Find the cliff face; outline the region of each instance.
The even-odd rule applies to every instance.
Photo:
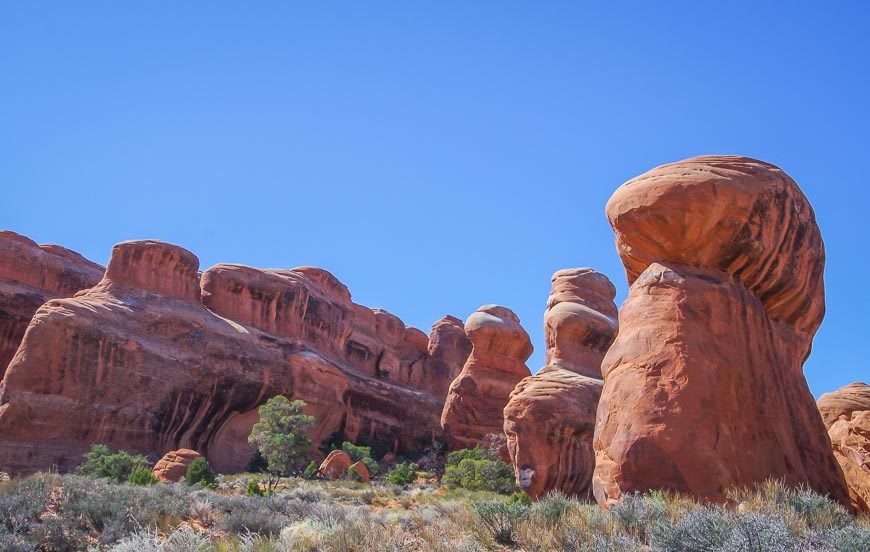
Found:
[[[21,473],[56,466],[61,470],[73,467],[92,442],[156,456],[183,447],[201,452],[218,471],[243,469],[253,452],[246,440],[260,404],[279,393],[308,402],[307,411],[319,420],[313,439],[316,444],[338,431],[355,440],[385,440],[396,452],[419,450],[440,434],[439,415],[443,404],[444,374],[458,374],[464,360],[463,343],[449,320],[436,323],[431,340],[388,313],[353,304],[346,287],[325,270],[307,268],[279,272],[229,265],[219,265],[203,273],[201,290],[197,257],[180,247],[150,240],[117,244],[101,282],[76,297],[49,301],[37,310],[0,386],[0,469]],[[427,378],[430,367],[437,377]]]
[[[0,380],[18,347],[33,315],[40,306],[50,299],[70,297],[79,291],[93,286],[101,279],[103,271],[102,267],[69,250],[56,245],[39,245],[25,237],[9,231],[0,231]]]

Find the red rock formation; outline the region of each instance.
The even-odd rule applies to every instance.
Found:
[[[706,500],[720,500],[728,487],[748,486],[775,477],[793,485],[804,484],[848,504],[844,478],[830,450],[830,443],[801,370],[824,312],[824,247],[811,207],[792,179],[775,166],[741,157],[702,157],[659,167],[622,185],[608,202],[607,213],[617,237],[617,247],[632,286],[619,315],[619,335],[602,363],[604,385],[598,409],[594,441],[596,462],[593,484],[596,500],[606,508],[626,492],[662,488],[689,493]]]
[[[600,363],[617,333],[617,311],[614,302],[615,288],[605,276],[589,268],[559,270],[552,278],[552,291],[548,301],[544,327],[547,346],[547,365],[535,375],[523,379],[514,390],[504,411],[504,431],[507,437],[507,446],[520,488],[536,500],[552,490],[583,497],[590,496],[594,457],[592,442],[596,411],[601,390]]]
[[[99,281],[103,273],[102,267],[69,250],[56,245],[38,245],[30,239],[9,231],[0,231],[0,380],[18,347],[32,316],[41,305],[50,299],[68,297],[83,289],[91,287]]]
[[[49,301],[37,311],[0,387],[0,466],[12,472],[25,472],[56,465],[62,470],[72,468],[91,443],[104,443],[114,448],[154,455],[184,447],[199,450],[217,471],[232,471],[246,467],[254,449],[246,442],[261,403],[278,394],[307,401],[306,411],[319,420],[312,438],[315,445],[336,432],[343,432],[350,440],[387,440],[400,453],[421,449],[440,433],[441,396],[410,386],[410,381],[425,382],[429,356],[419,332],[406,327],[392,315],[353,304],[346,288],[325,270],[306,268],[287,271],[268,271],[220,265],[202,275],[207,292],[200,294],[197,258],[182,248],[158,242],[142,241],[117,244],[102,282],[73,298]]]
[[[451,383],[441,417],[441,423],[451,449],[471,448],[481,443],[487,435],[503,433],[503,410],[513,389],[521,379],[531,374],[525,363],[533,351],[529,336],[522,327],[516,314],[508,308],[495,305],[486,305],[481,307],[467,319],[464,329],[472,342],[472,351],[459,376]]]
[[[345,452],[341,450],[334,450],[327,455],[321,464],[318,473],[319,476],[334,480],[343,479],[347,477],[348,473],[348,469],[353,463],[349,455]]]
[[[363,483],[370,483],[370,473],[366,465],[362,461],[357,461],[350,465],[348,469],[348,474],[354,469],[359,478],[359,481]]]
[[[187,469],[194,460],[202,456],[197,452],[189,449],[181,449],[174,451],[167,452],[154,466],[151,473],[162,482],[177,482],[186,476]]]
[[[853,508],[865,512],[870,511],[870,385],[857,382],[846,386],[836,391],[822,395],[817,403],[831,439],[834,454],[845,475]]]

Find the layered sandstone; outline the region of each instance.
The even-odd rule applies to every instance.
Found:
[[[448,322],[436,324],[433,341],[386,312],[353,304],[346,288],[326,270],[309,268],[275,272],[221,264],[201,275],[205,291],[201,292],[197,257],[182,248],[152,240],[118,243],[101,282],[77,297],[50,301],[38,309],[0,387],[0,467],[18,473],[56,466],[62,470],[72,468],[91,443],[104,443],[113,448],[154,455],[181,448],[199,450],[218,472],[245,468],[254,450],[246,441],[261,404],[277,394],[307,401],[306,412],[319,420],[312,436],[315,445],[338,432],[353,441],[366,442],[381,439],[399,453],[420,450],[439,434],[444,384],[426,377],[430,365],[435,373],[458,373],[464,360],[460,352],[443,350],[455,344],[451,339],[438,340]]]
[[[50,299],[70,297],[79,291],[93,286],[101,279],[103,272],[102,267],[67,249],[56,245],[39,245],[27,238],[10,231],[0,231],[0,380],[18,347],[32,316],[40,306]]]
[[[318,475],[322,477],[334,480],[343,479],[348,476],[348,469],[353,463],[349,455],[345,452],[341,450],[332,450],[322,462],[318,471]]]
[[[728,488],[750,486],[772,477],[793,485],[805,484],[844,503],[849,503],[843,475],[830,450],[830,442],[801,370],[824,313],[824,246],[810,205],[793,180],[773,165],[742,157],[701,157],[656,168],[622,185],[607,203],[607,214],[616,234],[617,247],[632,287],[619,315],[619,333],[602,364],[604,384],[598,410],[594,441],[596,464],[593,480],[595,498],[606,508],[625,492],[670,488],[707,500],[721,500]]]
[[[831,439],[834,455],[845,475],[853,508],[866,512],[870,511],[870,385],[857,381],[836,391],[822,395],[817,403]]]
[[[481,443],[487,435],[500,435],[503,431],[503,411],[511,392],[519,381],[531,374],[525,363],[533,351],[529,336],[522,327],[516,314],[508,308],[495,305],[486,305],[481,307],[467,319],[464,330],[472,342],[471,353],[459,376],[451,383],[441,416],[441,423],[450,447],[454,449],[471,448]]]
[[[592,444],[596,411],[602,386],[600,367],[604,355],[616,336],[617,328],[617,310],[614,303],[615,289],[606,276],[588,268],[559,270],[552,278],[552,290],[547,303],[544,326],[547,347],[546,366],[533,376],[523,379],[514,390],[504,411],[504,431],[507,437],[507,445],[519,487],[536,500],[552,490],[587,498],[591,493],[591,482],[594,463]]]
[[[161,482],[177,482],[186,476],[187,469],[194,460],[201,457],[199,453],[195,451],[187,449],[180,449],[175,451],[171,451],[165,454],[154,466],[151,473]]]

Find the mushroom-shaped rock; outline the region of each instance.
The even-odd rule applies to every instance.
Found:
[[[171,451],[165,454],[154,466],[151,473],[159,480],[163,482],[178,482],[186,475],[187,469],[194,460],[202,456],[197,452],[189,449],[180,449],[175,451]]]
[[[624,184],[612,195],[606,211],[616,234],[617,248],[632,286],[619,314],[619,333],[601,365],[604,384],[598,409],[594,441],[596,463],[592,486],[598,503],[607,508],[627,492],[666,488],[691,494],[703,500],[723,500],[728,488],[750,486],[774,477],[790,485],[805,485],[848,505],[847,487],[801,369],[824,313],[824,248],[811,206],[792,179],[774,165],[741,157],[700,157],[659,167]]]
[[[358,477],[360,482],[365,483],[370,483],[370,473],[366,465],[362,461],[358,461],[351,464],[348,468],[348,472],[355,472]]]
[[[514,390],[504,411],[504,430],[507,437],[507,446],[520,487],[535,500],[552,490],[558,490],[566,494],[587,497],[591,494],[591,482],[594,465],[592,442],[596,411],[601,390],[600,364],[617,331],[617,312],[614,302],[615,288],[605,276],[590,268],[560,270],[552,277],[552,290],[547,305],[544,327],[547,350],[547,365],[539,372],[522,380]]]
[[[328,454],[319,467],[318,475],[329,479],[336,480],[345,478],[348,474],[348,468],[352,466],[353,462],[348,454],[341,450],[334,450]]]
[[[103,276],[103,268],[72,251],[56,245],[39,245],[28,238],[10,231],[0,231],[0,381],[19,345],[31,319],[39,307],[50,299],[70,297],[79,291],[94,286]]]
[[[481,443],[487,435],[503,434],[503,410],[513,389],[519,381],[531,374],[525,363],[533,351],[529,336],[522,327],[516,314],[508,308],[495,305],[486,305],[481,307],[467,319],[464,330],[472,342],[472,351],[462,370],[450,386],[441,417],[441,423],[451,449],[471,448]]]
[[[859,382],[855,382],[831,393],[823,394],[817,402],[818,407],[821,412],[831,440],[834,454],[845,475],[853,508],[866,512],[870,511],[870,385]]]

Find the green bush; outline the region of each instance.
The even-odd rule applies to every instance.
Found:
[[[255,496],[260,497],[264,496],[264,493],[260,486],[258,479],[252,479],[248,481],[246,488],[246,496]]]
[[[302,476],[305,479],[314,479],[317,475],[319,471],[319,466],[315,461],[310,461],[303,473]]]
[[[379,464],[372,457],[371,448],[366,446],[358,446],[348,441],[342,442],[342,450],[348,454],[353,462],[361,461],[368,468],[370,475],[374,476],[379,471]]]
[[[94,444],[89,452],[85,454],[85,462],[78,467],[76,471],[81,475],[112,480],[121,483],[127,481],[135,468],[140,467],[148,468],[151,464],[146,457],[141,455],[132,455],[124,451],[111,452],[106,445]]]
[[[153,474],[149,468],[141,466],[136,466],[131,473],[128,479],[128,483],[136,485],[154,485],[160,481]]]
[[[270,399],[258,408],[259,420],[253,427],[247,441],[256,446],[267,463],[269,471],[275,475],[286,476],[297,473],[307,456],[311,445],[310,433],[316,423],[316,419],[302,412],[307,404],[301,400],[290,401],[287,397],[278,395]]]
[[[532,501],[530,497],[526,493],[521,491],[518,491],[511,494],[507,501],[509,503],[520,503],[528,506],[532,506]]]
[[[444,476],[442,480],[445,486],[452,488],[460,487],[471,490],[488,490],[504,494],[516,491],[515,479],[512,466],[498,459],[495,452],[478,446],[473,449],[465,449],[449,453]]]
[[[408,485],[414,482],[416,478],[416,472],[419,468],[417,464],[409,463],[400,463],[393,468],[387,475],[386,479],[388,483],[395,485],[404,486]]]
[[[185,479],[185,483],[189,485],[194,485],[199,484],[205,487],[211,488],[215,487],[216,476],[205,458],[199,457],[194,460],[187,468]]]
[[[512,503],[500,502],[486,502],[474,504],[475,513],[497,543],[502,544],[513,544],[515,540],[514,535],[516,524],[528,514],[529,506],[516,502]]]

